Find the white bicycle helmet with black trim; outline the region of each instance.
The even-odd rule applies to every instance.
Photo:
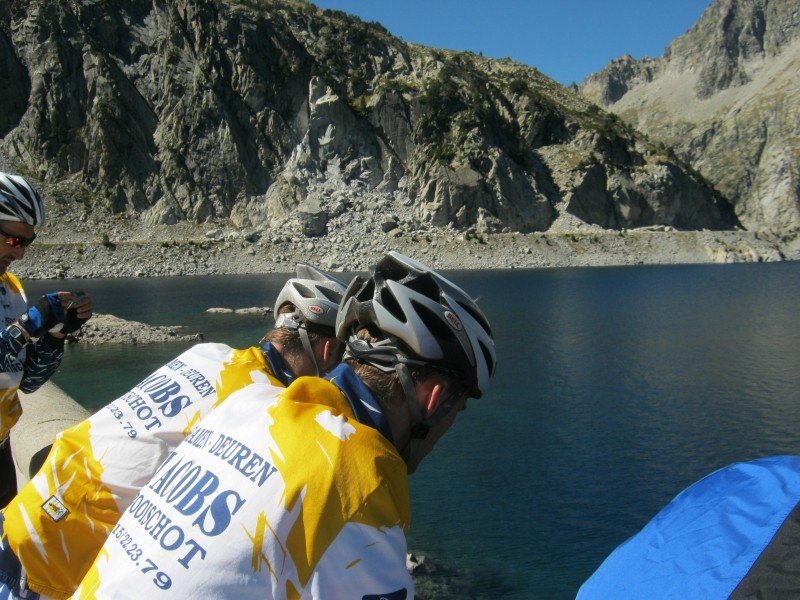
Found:
[[[392,251],[377,263],[371,277],[365,281],[359,278],[353,281],[344,296],[336,325],[337,337],[347,343],[346,354],[386,371],[394,371],[399,364],[428,366],[458,378],[467,388],[471,396],[479,398],[487,391],[496,366],[495,347],[489,322],[474,300],[456,285],[421,263],[399,253]],[[385,338],[375,345],[355,337],[355,333],[359,328],[372,326]]]
[[[28,224],[34,226],[38,226],[44,223],[45,215],[44,204],[41,197],[32,185],[24,177],[0,172],[0,220],[14,221]]]
[[[335,336],[336,317],[342,297],[346,289],[345,284],[336,278],[308,264],[298,263],[296,270],[297,277],[288,280],[278,295],[274,309],[275,327],[297,331],[306,354],[313,363],[319,376],[320,370],[308,334],[309,326],[331,337]],[[294,307],[294,311],[281,313],[281,308],[290,303]]]
[[[288,325],[287,318],[301,319],[308,323],[333,329],[336,323],[336,317],[342,297],[346,289],[346,285],[338,279],[310,265],[303,263],[298,263],[296,270],[296,277],[288,280],[280,292],[275,303],[274,313],[277,327],[286,326],[276,321],[283,320]],[[292,304],[298,314],[289,313],[279,314],[282,307],[288,303]]]

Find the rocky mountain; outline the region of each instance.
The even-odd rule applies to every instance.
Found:
[[[800,245],[800,73],[800,7],[795,0],[714,0],[695,25],[685,34],[672,42],[662,57],[637,60],[627,55],[613,61],[605,69],[587,78],[580,87],[581,94],[623,118],[652,139],[667,145],[711,182],[732,203],[743,226]]]
[[[59,221],[88,224],[99,215],[121,215],[144,230],[167,224],[209,223],[246,230],[248,239],[279,239],[283,236],[332,237],[348,223],[362,233],[401,236],[425,227],[483,234],[498,232],[540,232],[589,227],[617,229],[664,226],[686,229],[731,229],[739,226],[730,204],[697,173],[662,144],[650,141],[624,122],[531,68],[508,60],[490,60],[471,53],[442,51],[402,42],[379,25],[297,0],[33,0],[6,0],[0,12],[0,161],[44,186]]]

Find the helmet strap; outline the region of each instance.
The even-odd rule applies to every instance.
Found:
[[[400,449],[400,455],[407,464],[415,452],[420,442],[426,437],[430,427],[425,423],[419,403],[419,399],[416,386],[406,364],[398,363],[395,369],[401,384],[405,396],[410,418],[410,437],[404,448]]]
[[[285,328],[291,331],[297,331],[306,354],[313,364],[315,369],[316,376],[320,376],[320,369],[311,343],[307,331],[306,325],[299,310],[292,313],[283,313],[278,316],[275,327]]]
[[[299,337],[300,335],[301,342],[305,350],[307,355],[310,359],[314,365],[316,377],[320,375],[320,371],[319,366],[316,359],[315,354],[308,335],[305,325],[301,325],[298,329]]]

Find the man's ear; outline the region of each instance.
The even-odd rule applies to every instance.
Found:
[[[327,364],[335,354],[335,342],[331,339],[325,339],[323,343],[322,354],[323,362]]]
[[[331,365],[335,362],[337,363],[340,361],[341,357],[342,344],[337,338],[326,338],[322,344],[322,364],[327,365]]]
[[[427,418],[431,416],[444,398],[446,386],[440,383],[436,383],[429,387],[425,385],[423,390],[424,396],[421,398],[424,412],[424,418]]]

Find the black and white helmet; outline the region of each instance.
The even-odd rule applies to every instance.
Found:
[[[351,283],[343,299],[336,326],[337,338],[347,342],[347,353],[357,359],[387,371],[394,370],[397,364],[424,365],[448,373],[465,383],[471,396],[478,398],[487,391],[496,366],[495,348],[490,326],[487,319],[474,300],[460,288],[423,264],[396,252],[389,252],[375,267],[371,277],[365,281],[359,277]],[[357,338],[354,333],[361,327],[376,329],[385,338],[373,345]]]
[[[38,193],[30,183],[20,176],[0,172],[0,220],[13,221],[24,223],[34,226],[43,225],[45,214],[43,201]]]
[[[276,327],[296,328],[301,324],[297,319],[301,319],[306,323],[334,330],[339,305],[346,288],[343,282],[328,274],[310,265],[303,263],[298,263],[296,270],[296,277],[288,280],[278,295],[273,313],[276,319]],[[292,313],[279,314],[281,307],[290,302],[297,309]]]

